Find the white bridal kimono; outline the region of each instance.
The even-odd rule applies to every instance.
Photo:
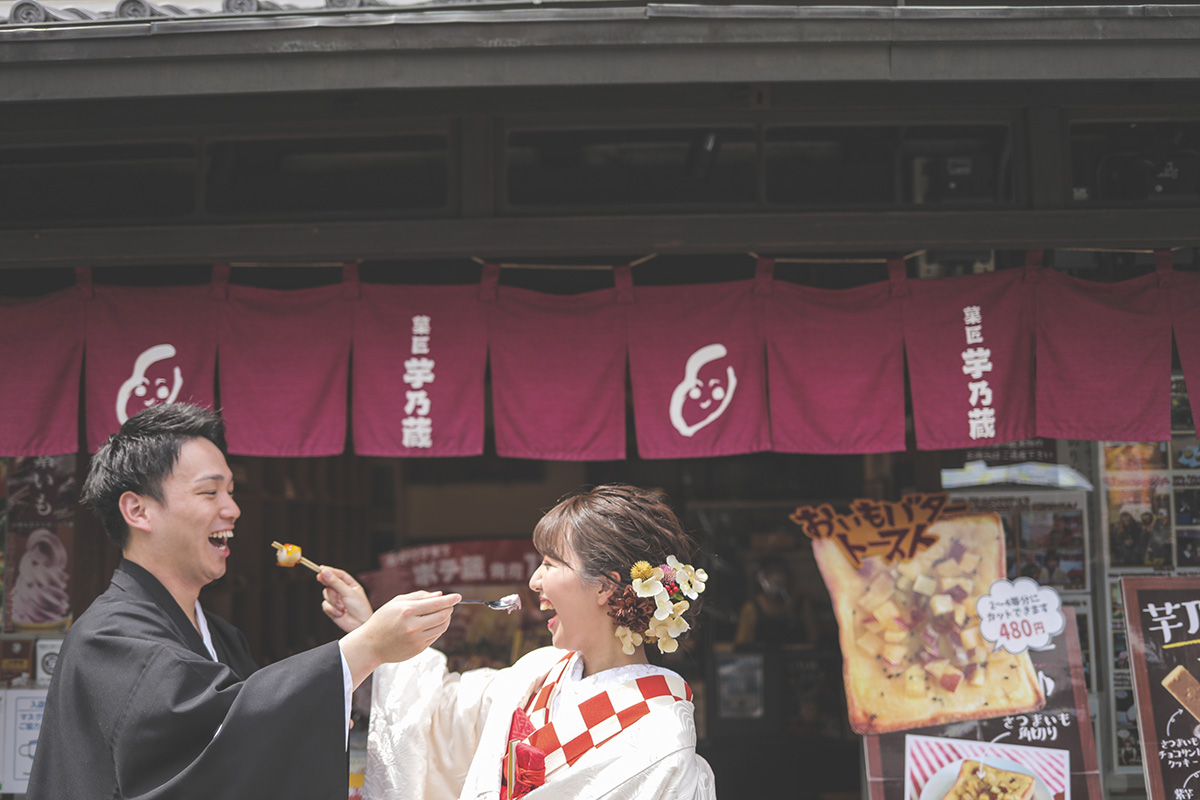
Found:
[[[553,648],[543,648],[527,654],[512,667],[500,670],[484,669],[448,674],[445,655],[430,648],[407,662],[381,666],[374,678],[364,796],[370,800],[497,800],[500,794],[502,765],[514,710],[528,699],[543,677],[566,653]],[[709,764],[695,752],[696,735],[693,703],[677,700],[650,713],[574,762],[548,774],[545,784],[524,796],[529,800],[715,800],[715,782]],[[603,672],[573,686],[564,687],[562,701],[581,701],[605,688]],[[668,672],[655,667],[642,667],[649,674]]]

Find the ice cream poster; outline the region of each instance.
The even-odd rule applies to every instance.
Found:
[[[1014,800],[1100,800],[1102,792],[1083,673],[1082,657],[1073,608],[1065,610],[1068,625],[1052,639],[1048,648],[1030,652],[1037,679],[1046,697],[1046,704],[1038,711],[1006,714],[988,719],[965,721],[864,738],[869,800],[964,800],[980,796],[1010,798]]]
[[[19,458],[12,460],[7,481],[8,501],[4,585],[6,592],[4,611],[4,629],[6,633],[59,632],[68,629],[74,616],[70,596],[71,554],[73,550],[75,491],[75,456],[69,455]]]
[[[1200,776],[1200,604],[1200,577],[1126,577],[1121,579],[1129,654],[1147,794],[1150,800],[1174,800],[1191,797]]]

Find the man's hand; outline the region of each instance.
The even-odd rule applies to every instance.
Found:
[[[350,632],[360,627],[374,612],[362,586],[343,570],[331,567],[323,567],[317,577],[324,586],[322,609],[327,616],[345,632]]]
[[[356,687],[381,664],[405,661],[421,652],[434,642],[448,627],[453,607],[462,599],[460,594],[444,595],[419,591],[396,597],[377,610],[360,626],[342,638],[340,645]]]

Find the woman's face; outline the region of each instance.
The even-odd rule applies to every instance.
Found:
[[[544,555],[542,563],[530,578],[529,586],[538,596],[541,610],[555,612],[548,622],[553,645],[561,649],[582,652],[586,658],[587,652],[602,642],[610,646],[614,640],[614,624],[607,612],[607,598],[611,591],[604,584],[585,581],[574,568],[580,562],[573,551],[568,550],[565,561]]]

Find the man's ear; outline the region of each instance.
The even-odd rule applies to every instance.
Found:
[[[150,531],[150,509],[146,498],[132,491],[127,491],[121,495],[118,501],[118,506],[125,521],[129,528],[146,532]]]

